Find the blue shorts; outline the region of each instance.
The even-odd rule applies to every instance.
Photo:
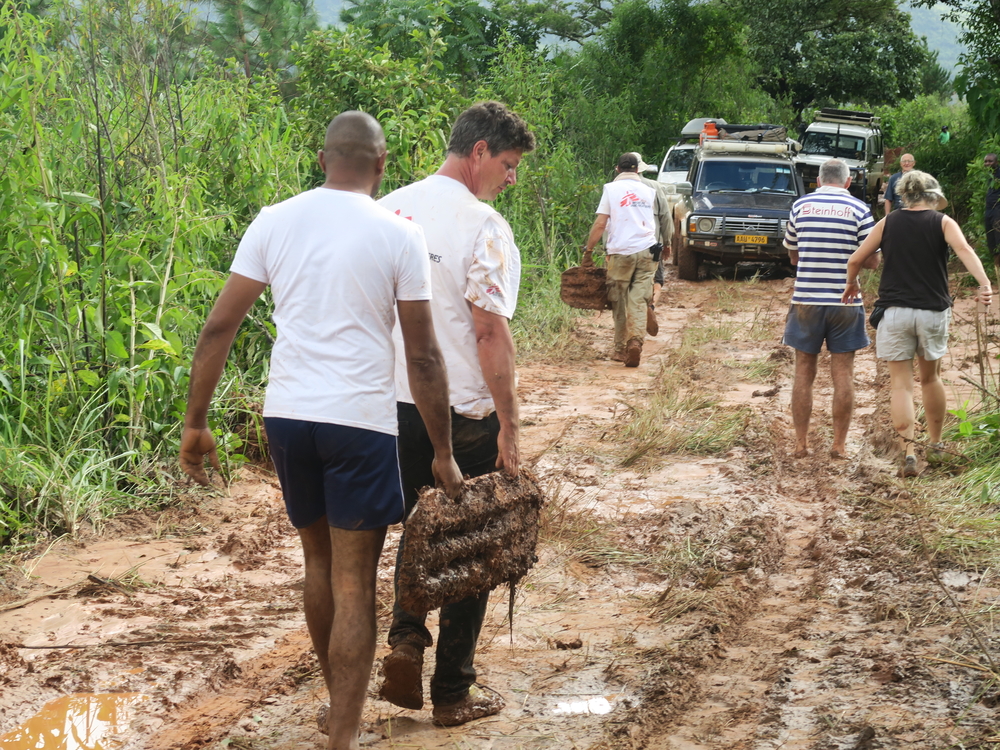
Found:
[[[812,354],[819,354],[825,339],[828,352],[841,353],[853,352],[868,346],[870,341],[865,328],[865,314],[863,306],[823,305],[810,305],[792,304],[787,317],[783,343],[805,353]]]
[[[395,436],[355,427],[265,416],[264,422],[271,457],[280,481],[287,513],[293,525],[300,529],[311,525],[325,516],[330,526],[348,530],[370,530],[401,522],[404,506]]]

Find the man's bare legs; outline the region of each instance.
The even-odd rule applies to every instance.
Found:
[[[913,372],[913,360],[887,361],[890,377],[890,387],[891,391],[890,406],[890,412],[894,428],[900,434],[899,443],[905,457],[915,456],[913,441],[914,433]]]
[[[846,440],[854,409],[854,364],[855,352],[831,353],[831,374],[833,385],[832,419],[833,423],[833,444],[831,448],[831,457],[838,458],[845,458],[847,454],[846,449]]]
[[[376,645],[375,593],[377,567],[386,532],[385,527],[366,531],[351,531],[329,527],[325,517],[310,526],[299,530],[305,557],[305,579],[304,606],[308,630],[330,695],[328,750],[357,750],[359,727]]]
[[[932,444],[941,442],[943,423],[946,411],[946,396],[943,383],[940,378],[940,359],[928,361],[918,356],[917,361],[921,384],[922,399],[925,416],[928,442]]]
[[[800,458],[806,456],[808,451],[808,435],[813,399],[813,385],[817,370],[818,354],[810,354],[796,349],[795,368],[795,374],[792,395],[792,410],[793,422],[796,434],[796,442],[793,457]]]

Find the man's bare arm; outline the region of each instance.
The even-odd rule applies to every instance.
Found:
[[[228,354],[237,331],[250,308],[266,287],[265,284],[234,273],[228,279],[209,315],[198,339],[191,367],[188,400],[181,440],[180,461],[183,470],[198,483],[208,486],[209,480],[204,467],[204,459],[207,454],[212,465],[218,470],[219,464],[214,439],[207,425],[207,414],[211,399],[222,373]]]
[[[515,349],[507,318],[500,315],[486,311],[470,302],[480,363],[484,377],[493,399],[500,425],[497,468],[503,468],[512,476],[516,476],[519,469],[519,410],[515,384]]]
[[[588,239],[584,248],[583,266],[591,264],[592,252],[594,247],[599,243],[608,223],[610,217],[606,214],[597,214],[594,222],[588,236]]]
[[[445,363],[434,331],[430,301],[397,301],[399,320],[404,346],[410,390],[433,446],[435,455],[432,466],[434,476],[442,485],[447,495],[454,500],[460,494],[462,486],[462,476],[453,456],[448,380]]]

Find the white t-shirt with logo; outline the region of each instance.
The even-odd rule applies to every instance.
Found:
[[[641,182],[637,175],[633,178],[630,173],[623,173],[614,181],[604,185],[601,201],[596,213],[608,215],[609,219],[607,228],[606,249],[607,254],[631,255],[646,250],[656,242],[656,227],[654,211],[654,203],[656,199],[656,189]]]
[[[430,274],[426,245],[419,227],[388,212],[367,195],[320,187],[264,209],[245,231],[230,271],[269,285],[274,299],[277,336],[272,353],[263,416],[345,425],[394,435],[398,432],[394,390],[395,350],[390,336],[395,322],[396,301],[429,300],[431,295]]]
[[[515,310],[520,280],[520,256],[508,224],[496,210],[481,201],[460,182],[440,175],[433,175],[421,181],[394,191],[380,200],[379,204],[422,227],[428,246],[433,291],[432,308],[435,331],[445,359],[450,387],[450,403],[460,415],[480,419],[496,410],[481,369],[470,303],[510,320]],[[392,334],[399,355],[396,365],[396,395],[401,402],[413,403],[405,363],[402,357],[402,339],[398,325]]]

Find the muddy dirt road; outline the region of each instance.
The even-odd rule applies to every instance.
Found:
[[[846,461],[830,461],[829,370],[823,357],[815,394],[814,455],[793,461],[789,402],[793,357],[779,340],[792,280],[688,283],[671,280],[659,301],[660,335],[647,343],[641,367],[631,370],[608,360],[610,315],[582,315],[577,332],[587,356],[565,363],[521,364],[523,447],[547,491],[538,562],[517,591],[511,631],[505,589],[496,592],[480,644],[480,678],[508,699],[501,715],[451,729],[434,728],[428,711],[405,711],[375,698],[377,662],[365,715],[364,747],[499,750],[522,748],[778,749],[964,748],[1000,746],[999,693],[987,655],[1000,641],[992,616],[1000,591],[994,572],[923,554],[926,521],[918,502],[941,479],[933,474],[904,484],[895,474],[885,402],[887,379],[868,350],[857,359],[857,408]],[[30,557],[5,561],[0,598],[0,750],[36,748],[245,748],[281,750],[324,747],[314,722],[324,695],[300,615],[301,561],[273,475],[249,467],[227,492],[188,495],[167,511],[121,517],[78,541],[60,540]],[[951,404],[970,395],[957,386],[973,365],[959,344],[946,362]],[[387,626],[396,533],[392,533],[380,573],[381,627]]]

